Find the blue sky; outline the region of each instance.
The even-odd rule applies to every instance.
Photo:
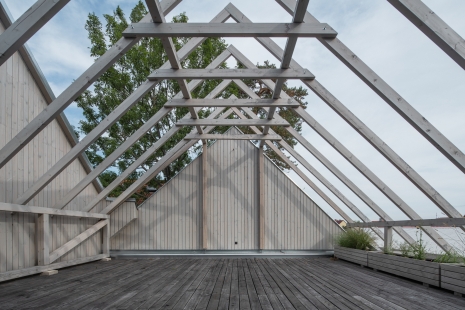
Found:
[[[465,72],[385,0],[310,0],[309,10],[321,21],[328,23],[339,32],[338,37],[461,150],[465,153]],[[299,39],[293,58],[304,67],[310,69],[317,79],[390,146],[456,208],[465,215],[465,176],[323,46],[316,39]],[[73,0],[61,11],[28,42],[31,49],[56,95],[58,95],[92,63],[88,49],[90,45],[84,26],[88,12],[94,12],[100,16],[105,13],[110,14],[118,4],[128,13],[137,1],[133,0]],[[323,102],[312,93],[306,98],[309,103],[308,112],[323,125],[424,218],[443,216],[439,209]],[[388,199],[309,127],[304,125],[303,135],[364,191],[394,219],[407,218]],[[255,0],[252,5],[250,0],[232,1],[253,22],[290,22],[292,17],[273,0]],[[429,7],[463,37],[465,37],[465,0],[423,0]],[[167,18],[185,11],[192,22],[208,22],[231,1],[184,0]],[[347,197],[372,219],[378,218],[367,206],[304,149],[297,145],[299,152]],[[252,38],[241,39],[227,38],[227,43],[233,44],[255,63],[269,60],[278,64],[274,57]],[[14,18],[18,18],[36,0],[3,0],[8,6]],[[333,217],[337,217],[328,205],[291,171],[290,176],[326,211]],[[82,115],[74,104],[65,111],[71,123],[76,125]],[[312,176],[308,176],[345,210],[352,215],[342,203]],[[276,39],[283,48],[286,40]]]

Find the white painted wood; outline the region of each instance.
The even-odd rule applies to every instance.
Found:
[[[248,141],[236,141],[222,140],[214,143],[208,149],[208,210],[207,214],[208,232],[208,249],[222,249],[226,250],[259,249],[258,174],[258,149]],[[140,206],[138,218],[114,238],[121,240],[127,231],[136,231],[129,244],[120,244],[115,250],[135,249],[158,250],[202,249],[202,215],[200,211],[202,207],[202,157],[196,159]],[[333,235],[342,229],[328,216],[282,172],[265,157],[265,196],[274,198],[266,202],[266,230],[265,249],[332,249]],[[299,231],[292,228],[299,219],[304,222],[303,235],[308,235],[309,239],[298,239]],[[282,227],[283,217],[276,212],[283,209],[289,220]],[[233,127],[226,134],[234,135],[240,132]],[[148,231],[153,240],[147,239],[144,234]],[[295,200],[294,196],[299,196],[301,200]],[[138,248],[130,247],[139,244]]]
[[[114,110],[74,147],[64,156],[36,182],[23,193],[16,201],[17,204],[26,204],[41,190],[73,161],[93,143],[109,128],[119,120],[124,114],[126,112],[137,103],[152,89],[157,85],[157,82],[146,82],[140,86]],[[161,109],[157,114],[158,119],[164,116],[171,110],[169,109]],[[133,143],[138,142],[134,138]]]
[[[107,215],[91,213],[77,211],[67,210],[61,210],[57,209],[40,207],[32,206],[27,206],[0,202],[0,211],[16,212],[25,213],[43,214],[63,216],[67,216],[83,218],[88,218],[107,219],[110,217]]]
[[[167,101],[167,103],[163,106],[168,107],[239,107],[272,107],[270,106],[279,107],[293,107],[295,108],[301,106],[298,102],[292,99],[173,99]]]
[[[171,37],[164,37],[160,38],[172,68],[175,69],[182,69],[182,67]],[[146,0],[146,3],[153,20],[153,22],[158,24],[166,22],[160,3],[158,1],[150,0]],[[186,80],[177,80],[184,98],[188,99],[192,98]],[[191,107],[189,107],[189,111],[193,119],[198,119],[197,112]],[[200,126],[197,126],[197,131],[202,134],[202,130]]]
[[[318,40],[338,58],[387,103],[431,143],[447,158],[463,172],[465,173],[465,154],[444,136],[401,96],[370,68],[352,51],[338,39],[324,39],[322,38]],[[293,14],[293,5],[296,0],[277,0],[278,3],[291,14]],[[308,12],[306,12],[305,23],[314,23],[319,21]],[[316,91],[315,93],[321,97]]]
[[[297,36],[292,38],[288,38],[286,44],[283,54],[283,57],[281,63],[281,69],[286,69],[290,68],[292,57],[297,41]],[[308,6],[309,0],[298,0],[295,7],[294,12],[293,23],[301,24],[303,21]],[[285,79],[277,79],[273,92],[272,97],[274,99],[279,99]],[[267,114],[267,119],[273,119],[274,114],[276,110],[276,107],[271,107]],[[268,134],[270,127],[266,125],[263,130],[263,134]],[[263,142],[261,144],[263,147]]]
[[[58,12],[70,1],[68,0],[39,0],[31,6],[28,10],[0,35],[0,66],[9,58],[41,28]]]
[[[102,228],[102,253],[105,254],[110,255],[110,227],[108,219],[107,222],[105,226],[103,227]]]
[[[125,152],[154,126],[164,117],[172,110],[167,108],[162,108],[125,141],[114,151],[108,156],[90,173],[84,178],[56,204],[52,207],[58,209],[62,209],[75,197],[89,184],[103,172]]]
[[[50,241],[50,231],[49,214],[40,214],[37,219],[37,234],[38,266],[42,266],[50,264],[50,251],[49,247]]]
[[[267,146],[277,153],[285,163],[290,166],[315,192],[324,200],[342,217],[348,222],[353,222],[353,220],[328,196],[311,181],[292,161],[271,142],[267,141]],[[246,117],[236,108],[231,108],[241,119]],[[246,108],[242,109],[252,117],[254,116],[257,117],[255,114]],[[256,133],[260,133],[260,130],[252,125],[251,129]]]
[[[43,272],[42,271],[41,276],[50,276],[56,274],[58,274],[58,270],[48,270]]]
[[[263,147],[259,148],[257,165],[258,169],[258,176],[259,184],[258,186],[259,194],[259,249],[261,250],[265,249],[266,245],[265,240],[266,242],[265,235],[265,225],[266,221],[265,220],[266,216],[265,211],[265,175],[264,177],[265,171],[265,164],[264,166],[265,157]]]
[[[282,140],[281,136],[269,134],[267,135],[259,134],[261,135],[247,134],[230,135],[214,134],[190,134],[185,136],[184,140],[190,140],[194,139],[199,140],[199,139],[204,140],[204,139],[213,140],[273,140],[278,141]]]
[[[202,234],[202,249],[208,249],[208,156],[208,147],[207,143],[203,143],[202,148],[202,194]]]
[[[310,73],[307,69],[227,69],[166,69],[162,68],[156,70],[147,77],[151,81],[169,79],[269,79],[273,78],[296,79],[315,79],[314,75]]]
[[[38,80],[38,69],[28,63],[23,53],[14,53],[0,68],[0,149],[37,115],[48,106],[50,96]],[[66,153],[71,149],[73,144],[65,127],[58,120],[53,120],[50,124],[13,157],[10,163],[0,169],[0,203],[11,203],[30,186]],[[10,211],[0,211],[0,218],[3,222],[0,226],[0,252],[5,254],[0,260],[0,272],[11,271],[31,267],[37,264],[38,259],[37,238],[37,214],[20,212],[16,210],[12,215]],[[36,206],[49,209],[63,193],[69,190],[86,175],[86,168],[81,160],[75,160],[30,202],[30,206]],[[84,218],[80,219],[83,214],[79,214],[75,217],[54,216],[50,217],[50,250],[54,250],[66,241],[67,236],[71,237],[77,235],[86,229],[82,223],[88,221]],[[97,195],[95,183],[86,187],[81,194],[71,201],[65,209],[72,211],[83,207],[89,199]],[[60,262],[75,259],[96,251],[96,244],[92,238],[84,242],[82,247],[74,249],[59,259]],[[1,12],[0,17],[3,23],[6,15]],[[0,23],[0,33],[4,29]],[[90,220],[91,225],[96,220]]]
[[[11,280],[17,278],[33,275],[47,270],[65,268],[71,266],[90,262],[99,260],[108,256],[105,254],[96,255],[91,257],[86,257],[68,261],[64,262],[56,263],[45,266],[36,266],[23,269],[0,273],[0,282]]]
[[[87,70],[78,78],[51,103],[48,108],[38,115],[9,141],[0,151],[0,169],[30,141],[37,135],[79,95],[86,89],[102,74],[127,52],[133,46],[137,43],[139,39],[130,39],[122,38],[117,42]],[[185,59],[190,53],[194,49],[207,38],[193,38],[178,51],[178,55],[181,60]],[[165,0],[161,3],[164,10],[171,10],[180,1]],[[224,22],[229,16],[228,12],[222,11],[211,22]],[[140,22],[148,22],[150,16],[146,15]]]
[[[415,212],[410,207],[373,173],[341,144],[334,137],[330,140],[327,138],[331,135],[321,126],[314,120],[309,121],[309,115],[300,107],[294,110],[300,112],[300,116],[325,139],[360,171],[392,201],[405,213],[412,219],[418,219],[421,217]],[[328,105],[339,104],[348,112],[346,117],[335,109],[347,122],[358,121],[357,125],[352,127],[358,131],[367,127],[361,122],[336,99],[326,90],[326,94],[332,97],[329,99],[324,97],[314,90]],[[274,41],[264,38],[256,38],[260,43],[277,58],[282,59],[283,51]],[[434,230],[429,228],[425,228],[425,232],[442,248],[448,251],[451,246]],[[244,15],[230,3],[226,8],[233,18],[238,22],[251,23]],[[236,58],[247,67],[253,68],[254,64],[249,61],[245,56],[232,46],[227,47]],[[407,242],[411,242],[412,238],[407,234],[398,228],[395,229]],[[379,151],[383,153],[383,146],[388,146],[378,138],[372,131],[368,140],[371,144],[371,138],[374,137],[381,141]],[[376,210],[376,206],[370,203],[370,199],[365,195],[360,196],[375,212],[383,210]],[[318,85],[324,89],[316,80],[311,81],[302,81],[312,89],[312,85]],[[269,80],[262,81],[272,89],[275,86],[273,82]],[[448,203],[435,191],[438,196],[439,200],[443,205]],[[292,68],[302,68],[296,62],[292,61]],[[405,164],[407,170],[411,169],[401,158],[398,162]],[[419,176],[413,169],[412,171],[414,176]],[[450,208],[455,209],[449,204]],[[388,220],[388,217],[383,217]],[[410,178],[408,174],[405,175]]]
[[[432,10],[420,0],[388,0],[394,7],[408,19],[421,31],[427,36],[440,48],[447,54],[460,66],[465,70],[465,40],[457,33]]]
[[[391,250],[392,250],[393,245],[392,240],[392,234],[393,228],[390,226],[386,227],[384,227],[384,252],[387,253]]]
[[[104,210],[100,212],[104,214],[109,214],[129,197],[146,184],[146,182],[154,177],[160,173],[164,168],[194,145],[198,141],[192,140],[189,142],[182,143],[185,141],[180,142],[174,147],[145,173],[136,181],[128,188],[108,206]],[[209,126],[204,129],[204,132],[208,133],[209,131],[213,130],[214,126]],[[220,118],[224,118],[228,116],[232,112],[227,112],[220,116]],[[204,119],[207,121],[209,119]]]
[[[357,206],[356,206],[350,201],[338,190],[312,166],[309,163],[306,159],[299,154],[290,146],[283,140],[279,142],[283,148],[292,156],[298,161],[311,173],[326,187],[348,207],[364,222],[370,222],[369,218],[364,215]],[[259,118],[251,110],[247,108],[242,108],[251,118],[255,119]],[[383,238],[383,235],[381,231],[377,229],[372,230],[381,238]],[[281,153],[283,152],[278,150],[279,152]]]
[[[402,226],[429,226],[448,227],[452,227],[465,225],[465,218],[439,218],[437,219],[427,219],[413,220],[391,221],[375,221],[368,223],[351,223],[346,227],[379,227]]]
[[[57,249],[50,253],[50,263],[52,263],[65,254],[80,244],[84,241],[89,238],[98,231],[105,226],[108,226],[109,220],[107,219],[98,222],[90,228],[85,231],[69,241]],[[107,252],[102,254],[108,254]],[[108,237],[108,234],[105,236]]]
[[[204,126],[262,126],[266,125],[279,126],[290,126],[290,124],[286,121],[259,119],[254,120],[246,119],[241,120],[237,119],[200,119],[196,120],[190,119],[182,119],[177,122],[175,126],[194,126],[198,124]]]
[[[164,136],[154,144],[143,154],[129,167],[124,171],[110,184],[89,203],[84,209],[84,211],[90,211],[103,199],[117,186],[128,176],[147,160],[153,153],[167,141],[177,132],[182,128],[174,125]],[[219,115],[223,109],[217,109],[211,114],[210,114],[209,118],[213,118]]]
[[[127,38],[146,37],[155,37],[159,38],[168,37],[259,37],[314,37],[335,38],[338,33],[326,23],[307,23],[303,24],[289,23],[258,23],[245,26],[240,24],[230,23],[133,23],[123,32],[123,36]]]

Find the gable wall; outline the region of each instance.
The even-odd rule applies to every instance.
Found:
[[[16,155],[12,160],[0,170],[0,202],[13,203],[21,194],[71,149],[70,143],[59,124],[55,119]],[[19,54],[16,53],[0,67],[0,149],[13,138],[25,125],[47,107],[47,103],[28,68]],[[0,211],[0,272],[19,269],[34,266],[37,261],[35,243],[35,224],[37,215],[29,214],[14,214]],[[66,168],[61,174],[27,204],[32,206],[51,207],[87,174],[80,161],[77,159]],[[52,251],[93,225],[96,220],[81,219],[55,216],[51,218],[50,231],[52,235],[51,246]],[[57,261],[63,261],[98,254],[101,246],[100,233],[98,233]],[[96,188],[91,184],[65,208],[72,210],[78,210],[86,205],[97,193]],[[5,30],[0,22],[0,33]]]
[[[224,140],[215,142],[208,150],[208,211],[207,218],[209,250],[250,250],[259,249],[258,150],[250,141],[230,141]],[[202,160],[200,156],[138,208],[138,217],[111,239],[111,250],[201,250],[202,200]],[[282,171],[266,157],[265,162],[265,179],[266,213],[265,238],[266,250],[313,250],[333,248],[332,242],[334,234],[340,231],[340,227],[303,192]],[[228,133],[238,134],[238,130],[234,129]]]

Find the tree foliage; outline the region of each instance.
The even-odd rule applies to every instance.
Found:
[[[85,91],[76,101],[79,107],[83,109],[85,119],[80,121],[78,130],[82,134],[87,135],[143,83],[151,72],[160,67],[168,60],[161,41],[156,38],[143,38],[93,84],[93,89]],[[180,90],[178,82],[170,80],[161,82],[132,108],[86,151],[91,163],[96,166],[115,150],[159,110],[167,100],[175,96]],[[99,58],[122,37],[122,32],[131,24],[139,21],[149,12],[140,0],[130,13],[128,22],[122,9],[118,6],[113,13],[103,15],[104,22],[94,13],[89,14],[85,25],[90,41],[90,55],[95,59]],[[178,108],[173,110],[128,150],[105,172],[99,177],[104,187],[109,184],[167,132],[176,122],[188,113],[187,108]],[[182,60],[182,68],[204,68],[226,49],[227,45],[222,38],[208,38],[193,51],[189,56]],[[111,193],[116,197],[161,158],[189,132],[191,128],[183,128],[161,147],[121,185]],[[148,182],[148,186],[158,188],[175,175],[192,160],[192,154],[186,153],[170,165],[159,175]],[[221,81],[217,80],[207,80],[191,93],[193,98],[202,98],[209,94]],[[259,81],[251,80],[244,82],[262,98],[270,98],[272,92]],[[292,124],[296,130],[301,131],[301,122],[291,111],[279,108],[278,113]],[[284,91],[304,105],[303,99],[307,93],[305,89],[285,86]],[[226,98],[233,94],[240,98],[248,98],[234,83],[218,96]],[[292,146],[297,143],[281,128],[272,128],[280,135]],[[289,168],[272,151],[266,150],[268,156],[282,168]],[[186,38],[173,38],[174,47],[178,50],[189,40]],[[188,17],[183,13],[174,17],[172,21],[176,23],[187,23]],[[140,202],[150,195],[144,189],[134,195]],[[206,117],[212,110],[204,109],[198,113],[200,117]],[[272,68],[271,63],[265,62],[260,68]],[[262,118],[266,116],[262,110],[254,109]],[[224,131],[228,128],[216,128],[217,133]],[[225,62],[219,68],[227,68]],[[248,128],[240,128],[245,132],[249,132]]]

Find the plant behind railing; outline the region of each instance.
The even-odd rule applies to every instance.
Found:
[[[342,232],[335,236],[335,244],[341,247],[351,248],[355,249],[364,250],[374,250],[376,243],[376,237],[372,231],[367,229],[357,228],[350,228],[343,232]]]

